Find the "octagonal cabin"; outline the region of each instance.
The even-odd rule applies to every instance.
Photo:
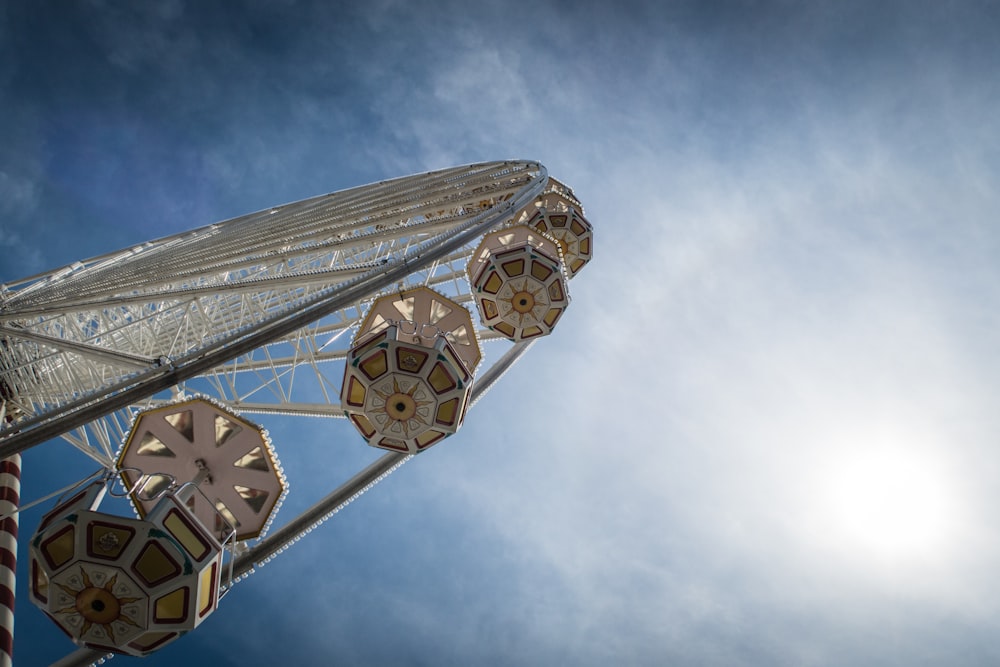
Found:
[[[422,287],[395,295],[387,295],[376,300],[361,326],[347,357],[340,401],[346,415],[371,446],[389,450],[417,454],[460,429],[470,399],[474,367],[480,362],[481,354],[469,312],[462,306],[427,288]]]
[[[559,245],[553,238],[526,225],[516,225],[491,232],[485,236],[473,254],[467,269],[480,317],[484,325],[515,342],[549,334],[567,307],[570,299]]]
[[[550,236],[559,244],[568,277],[572,279],[592,258],[593,228],[591,224],[584,216],[583,206],[569,187],[550,177],[547,187],[531,206],[525,208],[516,219],[519,223],[524,224]]]
[[[47,513],[29,545],[29,597],[78,645],[98,650],[141,656],[154,652],[199,625],[217,606],[222,563],[222,547],[188,509],[183,499],[171,494],[164,496],[145,521],[95,511],[104,483],[97,483]]]
[[[236,540],[255,539],[263,534],[276,512],[287,489],[287,482],[267,435],[261,427],[204,398],[196,397],[145,411],[138,415],[118,456],[117,463],[124,486],[136,490],[140,476],[148,478],[140,490],[128,494],[139,516],[145,518],[158,502],[158,493],[175,480],[186,482],[199,478],[199,492],[186,498],[192,513],[221,540],[230,526],[236,529]]]

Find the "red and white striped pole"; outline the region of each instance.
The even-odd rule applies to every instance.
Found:
[[[20,487],[20,474],[21,458],[19,453],[0,461],[0,516],[11,514],[0,522],[0,667],[11,667],[12,661],[14,616],[16,558],[17,554],[18,514]]]

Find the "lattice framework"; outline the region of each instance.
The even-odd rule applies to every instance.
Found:
[[[468,306],[472,299],[465,276],[465,264],[479,236],[428,263],[413,256],[428,244],[466,229],[526,193],[536,197],[547,180],[543,166],[529,162],[493,162],[392,180],[273,208],[80,262],[61,270],[3,286],[0,295],[0,388],[10,411],[38,419],[83,396],[92,395],[201,349],[226,341],[400,262],[410,262],[412,269],[404,278],[301,328],[208,370],[196,385],[239,411],[341,417],[338,399],[341,365],[350,339],[343,334],[358,323],[365,302],[383,293],[420,285],[429,286]],[[134,410],[157,402],[151,399],[77,428],[63,437],[105,465],[126,433]],[[573,196],[566,187],[552,180],[549,188]],[[495,338],[484,329],[480,339]]]

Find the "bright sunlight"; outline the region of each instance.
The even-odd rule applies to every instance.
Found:
[[[832,472],[830,491],[830,506],[841,537],[848,542],[844,546],[860,550],[868,555],[895,560],[921,559],[936,556],[946,546],[953,510],[946,475],[935,462],[911,452],[879,450],[857,455]]]

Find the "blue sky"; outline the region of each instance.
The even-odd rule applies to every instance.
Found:
[[[281,203],[396,176],[480,160],[536,158],[579,195],[595,228],[596,259],[573,283],[573,302],[553,336],[542,342],[474,409],[460,433],[420,457],[235,589],[205,625],[143,664],[543,665],[992,665],[999,661],[1000,585],[998,354],[995,333],[1000,327],[1000,155],[999,8],[992,2],[751,2],[317,3],[288,1],[267,3],[6,2],[0,9],[0,281],[11,280],[135,243]],[[268,422],[292,487],[282,515],[307,505],[374,455],[344,422]],[[54,442],[25,455],[22,497],[31,500],[91,470],[89,460]],[[15,655],[21,665],[47,664],[73,647],[19,592]],[[39,514],[25,513],[21,532],[30,535]]]

